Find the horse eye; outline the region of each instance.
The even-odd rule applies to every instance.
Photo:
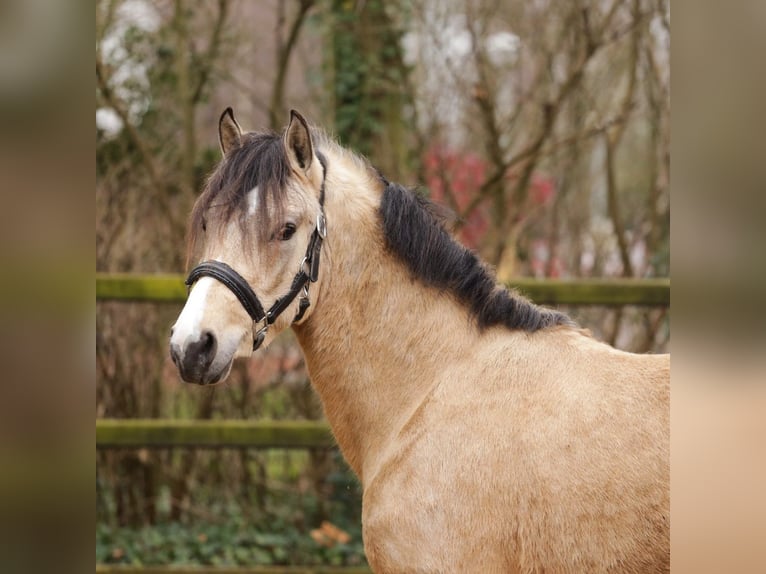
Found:
[[[286,241],[290,239],[293,235],[297,229],[295,224],[291,223],[287,223],[281,230],[278,235],[278,239],[282,241]]]

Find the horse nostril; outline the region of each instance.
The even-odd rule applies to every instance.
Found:
[[[188,382],[201,383],[214,360],[217,352],[217,339],[213,332],[209,330],[201,332],[196,340],[190,341],[191,336],[180,346],[171,342],[170,349],[171,356],[176,364],[183,379]]]
[[[170,330],[170,336],[172,339],[172,337],[174,333],[174,327],[171,327]]]
[[[207,330],[202,333],[201,340],[201,352],[207,355],[211,355],[214,354],[216,347],[216,339],[214,335],[211,331]]]
[[[176,365],[178,365],[180,360],[180,350],[179,346],[175,344],[171,344],[170,347],[170,352],[171,358]]]

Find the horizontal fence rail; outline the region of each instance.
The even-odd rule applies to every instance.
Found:
[[[336,445],[328,424],[316,421],[219,420],[136,419],[96,419],[96,448],[161,448],[172,447],[219,448],[223,447],[274,448],[282,449],[289,448],[330,448]]]
[[[616,306],[628,305],[651,306],[668,306],[670,302],[670,278],[650,279],[547,279],[541,280],[525,278],[520,278],[507,283],[508,287],[515,288],[536,303],[546,305],[593,305]],[[187,292],[182,275],[172,274],[96,273],[96,299],[106,301],[184,302],[187,296]]]
[[[96,574],[371,574],[370,568],[360,567],[306,566],[266,566],[244,567],[202,566],[131,566],[96,564]]]

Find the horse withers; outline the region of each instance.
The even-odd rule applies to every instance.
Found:
[[[293,110],[285,132],[242,132],[229,108],[218,122],[223,157],[194,206],[190,226],[190,251],[199,263],[189,275],[190,295],[171,333],[170,353],[184,381],[206,385],[225,380],[235,357],[246,357],[292,326],[305,355],[310,376],[342,453],[363,485],[363,532],[366,555],[374,572],[667,572],[669,568],[669,355],[632,355],[599,342],[560,313],[540,308],[498,285],[486,266],[445,231],[427,199],[387,180],[363,158],[343,148]]]

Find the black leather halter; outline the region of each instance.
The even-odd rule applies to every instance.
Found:
[[[189,274],[185,282],[189,289],[199,278],[206,276],[214,278],[231,290],[243,306],[253,321],[253,351],[260,347],[266,336],[269,327],[302,291],[298,312],[293,320],[293,324],[302,318],[310,305],[309,284],[317,281],[318,277],[321,248],[327,232],[324,212],[325,184],[327,165],[324,157],[318,150],[316,154],[323,168],[323,176],[320,192],[320,211],[317,217],[316,225],[309,242],[306,253],[287,293],[278,299],[266,312],[257,296],[246,280],[228,264],[218,261],[205,261],[196,266]]]

